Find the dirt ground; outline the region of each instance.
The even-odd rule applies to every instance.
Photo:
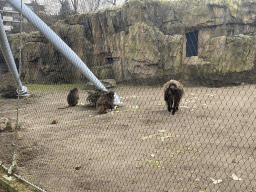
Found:
[[[210,192],[214,191],[225,192],[231,191],[256,192],[256,104],[255,100],[256,94],[255,85],[243,85],[231,87],[214,88],[196,87],[185,87],[185,95],[180,106],[180,110],[173,116],[168,112],[163,99],[163,91],[161,87],[136,86],[119,85],[114,91],[119,95],[124,105],[104,115],[97,115],[94,109],[85,108],[87,94],[85,90],[80,90],[80,106],[64,109],[57,108],[67,106],[66,99],[68,90],[60,90],[56,84],[56,90],[49,91],[34,89],[30,90],[32,97],[21,99],[19,106],[19,114],[20,130],[16,132],[0,132],[0,159],[9,167],[12,156],[12,151],[16,149],[18,156],[18,173],[31,182],[48,191],[151,191],[167,192],[182,191],[205,191]],[[0,99],[1,115],[16,118],[17,99]],[[54,119],[58,124],[52,124]]]

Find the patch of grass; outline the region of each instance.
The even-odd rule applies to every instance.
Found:
[[[97,89],[95,90],[91,90],[87,91],[88,95],[87,99],[85,100],[89,101],[89,102],[94,109],[96,107],[96,103],[99,98],[103,92],[103,91]]]
[[[48,93],[60,91],[68,91],[73,88],[75,87],[82,90],[83,84],[26,84],[23,86],[26,86],[28,90],[29,93],[33,92],[34,93],[40,93],[44,92]]]
[[[17,98],[17,91],[16,93],[17,87],[15,85],[7,84],[9,85],[1,86],[0,89],[0,95],[5,98]]]
[[[23,128],[23,124],[22,123],[18,123],[18,125],[16,125],[16,129],[21,130]]]
[[[158,160],[154,162],[152,162],[151,166],[154,167],[154,166],[159,167],[163,166],[162,165],[162,161]]]
[[[139,181],[136,179],[132,179],[131,182],[133,184],[135,184]]]

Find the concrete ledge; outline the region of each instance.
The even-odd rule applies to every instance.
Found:
[[[31,186],[14,176],[8,176],[6,172],[3,168],[4,167],[0,166],[0,186],[2,186],[2,187],[10,192],[19,192],[23,191],[30,192],[39,192],[41,191],[37,189],[32,186]]]

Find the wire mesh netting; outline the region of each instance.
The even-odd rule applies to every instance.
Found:
[[[47,39],[39,32],[9,34],[8,38],[16,66],[20,72],[21,82],[28,88],[28,95],[21,95],[17,98],[15,83],[2,53],[0,60],[1,97],[0,102],[0,164],[10,168],[15,153],[17,164],[15,172],[34,184],[47,191],[193,191],[197,192],[222,191],[256,191],[256,132],[255,119],[256,111],[255,62],[256,58],[254,12],[255,2],[237,1],[230,3],[223,1],[210,2],[206,1],[129,1],[121,6],[102,10],[95,13],[77,14],[58,21],[51,27],[58,35],[82,60],[109,91],[113,91],[122,103],[113,104],[113,97],[97,89],[65,56],[51,44],[51,40]],[[18,44],[22,41],[23,46],[21,55]],[[71,91],[72,98],[68,96]]]

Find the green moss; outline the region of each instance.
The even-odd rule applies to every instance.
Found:
[[[112,64],[109,65],[97,66],[96,66],[91,69],[94,75],[99,79],[113,79],[114,75],[114,72]]]
[[[106,67],[101,69],[100,75],[100,79],[109,79],[114,78],[114,72],[112,68],[112,66],[110,67]]]
[[[154,77],[155,78],[162,78],[164,75],[164,70],[162,69],[158,69]]]
[[[163,35],[161,33],[157,28],[153,28],[149,26],[145,23],[136,23],[135,25],[130,27],[129,32],[128,42],[126,43],[125,48],[126,57],[127,57],[130,63],[132,59],[137,60],[148,60],[152,62],[152,63],[156,63],[159,61],[160,57],[158,47],[158,40],[161,40],[161,36]],[[157,36],[159,36],[158,38],[157,40]]]
[[[236,16],[236,12],[237,13],[241,10],[239,10],[241,7],[241,0],[210,0],[207,2],[199,0],[179,0],[176,2],[182,2],[184,4],[188,4],[189,6],[193,5],[194,6],[193,9],[196,10],[199,8],[200,10],[202,7],[197,5],[200,5],[198,4],[204,5],[208,4],[223,5],[228,6],[230,10],[230,12],[232,16]],[[245,2],[253,2],[249,0],[248,0]]]
[[[207,70],[208,70],[208,73],[224,74],[228,72],[238,72],[247,71],[252,69],[254,65],[254,61],[256,50],[253,48],[255,44],[255,37],[247,36],[241,34],[229,37],[224,37],[226,36],[211,38],[203,47],[202,52],[200,56],[211,63],[211,67],[206,70],[201,72],[207,74]]]

